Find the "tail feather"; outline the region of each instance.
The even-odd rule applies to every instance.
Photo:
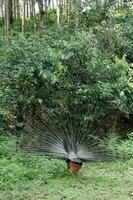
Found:
[[[42,155],[46,155],[61,159],[80,159],[83,161],[109,161],[116,160],[118,157],[108,150],[106,146],[100,139],[93,136],[93,134],[90,134],[90,129],[86,130],[86,127],[83,126],[79,128],[78,124],[75,123],[66,125],[66,123],[64,126],[56,123],[53,121],[48,121],[44,120],[42,124],[38,124],[38,123],[31,127],[27,126],[25,126],[24,130],[20,131],[19,135],[21,135],[21,138],[19,140],[19,149],[22,149],[23,151],[35,154]]]

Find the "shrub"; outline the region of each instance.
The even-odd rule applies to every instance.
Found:
[[[110,148],[111,149],[115,151],[120,155],[123,157],[129,158],[133,158],[133,147],[132,149],[133,143],[133,133],[131,132],[127,134],[127,138],[123,140],[119,140],[121,139],[115,136],[112,136],[114,134],[111,134],[111,137],[110,137],[108,141],[108,145]]]
[[[121,58],[116,57],[111,60],[111,59],[103,55],[95,35],[90,32],[83,32],[75,31],[75,33],[71,35],[66,34],[62,36],[50,35],[40,38],[36,35],[26,38],[21,35],[12,38],[5,47],[5,41],[1,41],[2,48],[0,55],[0,68],[2,76],[2,85],[0,89],[1,100],[1,108],[0,113],[11,123],[17,120],[21,121],[25,120],[28,116],[32,116],[34,118],[35,113],[44,114],[48,112],[60,113],[64,113],[68,110],[72,112],[76,111],[82,115],[82,119],[102,124],[105,119],[110,121],[109,127],[121,116],[130,116],[133,112],[133,107],[132,103],[133,99],[132,80],[132,74],[131,65],[127,63],[125,57]]]

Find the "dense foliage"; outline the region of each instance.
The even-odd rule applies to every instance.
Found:
[[[59,33],[48,31],[43,34],[37,33],[30,35],[25,35],[17,34],[9,38],[1,38],[0,41],[1,48],[0,53],[0,65],[1,83],[0,91],[1,103],[0,114],[3,120],[5,120],[10,124],[15,124],[19,122],[25,121],[30,117],[34,118],[37,113],[42,114],[51,113],[63,115],[67,112],[80,113],[81,118],[105,128],[118,128],[120,123],[125,117],[132,121],[133,111],[133,80],[132,49],[133,45],[132,40],[132,30],[130,29],[132,25],[132,10],[128,9],[124,9],[123,11],[119,12],[111,10],[98,22],[93,19],[92,21],[97,23],[86,24],[88,17],[87,11],[81,15],[81,21],[85,18],[86,20],[82,22],[76,29],[72,21]],[[88,14],[94,16],[93,10]]]

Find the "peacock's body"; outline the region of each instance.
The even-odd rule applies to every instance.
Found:
[[[67,125],[63,126],[61,122],[60,123],[56,123],[53,121],[49,122],[45,120],[44,119],[43,123],[34,125],[33,127],[25,126],[24,130],[20,132],[22,137],[18,146],[26,152],[42,155],[46,155],[51,156],[58,159],[63,159],[66,161],[68,169],[71,172],[78,172],[81,167],[83,162],[86,161],[109,161],[116,160],[117,156],[113,155],[111,151],[107,150],[106,146],[101,140],[97,138],[92,134],[90,134],[90,128],[88,131],[84,126],[80,125],[79,127],[76,123],[67,123]]]

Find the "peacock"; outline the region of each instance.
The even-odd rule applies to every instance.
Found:
[[[63,121],[49,120],[44,119],[41,123],[36,121],[33,125],[26,125],[19,133],[20,139],[19,137],[18,148],[25,152],[45,156],[49,156],[57,159],[61,159],[66,162],[68,171],[73,173],[77,173],[81,169],[83,162],[104,161],[113,161],[118,159],[118,156],[113,154],[111,150],[108,149],[106,143],[98,137],[95,136],[94,131],[92,134],[91,128],[87,128],[87,126],[83,124],[78,124],[76,120],[70,120],[66,123],[61,122]]]

